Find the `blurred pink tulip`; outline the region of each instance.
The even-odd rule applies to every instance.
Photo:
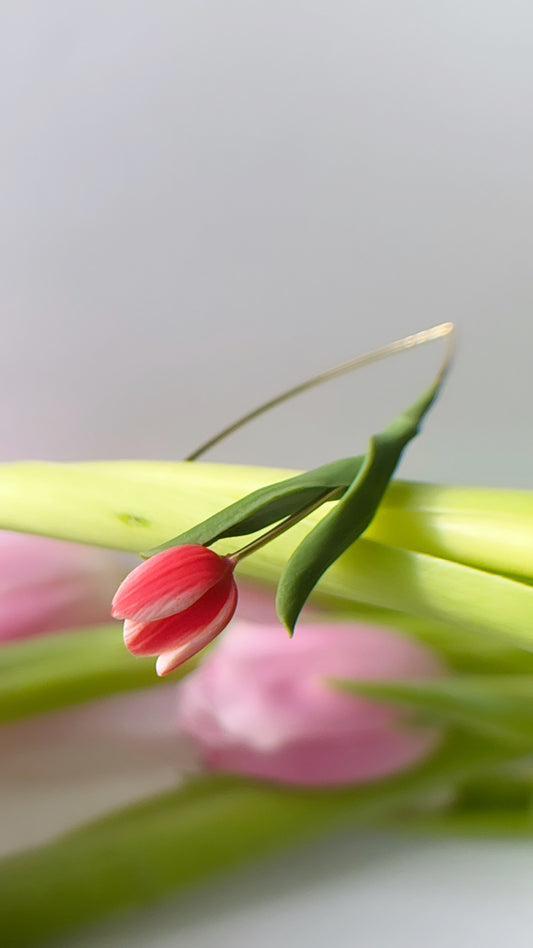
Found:
[[[194,741],[206,768],[291,784],[322,786],[371,781],[410,767],[431,753],[440,740],[440,731],[411,724],[407,713],[397,708],[341,692],[328,683],[328,678],[397,680],[440,675],[444,669],[430,651],[417,642],[386,629],[352,624],[299,624],[291,641],[282,626],[235,622],[202,664],[179,685],[178,711],[180,730]]]
[[[37,536],[0,531],[0,643],[59,630],[110,621],[110,602],[117,584],[127,571],[129,558],[115,552]]]

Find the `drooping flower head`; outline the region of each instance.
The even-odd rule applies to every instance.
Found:
[[[128,649],[135,655],[159,655],[155,669],[160,676],[166,675],[206,646],[222,631],[232,618],[237,602],[237,589],[233,576],[234,562],[228,557],[222,557],[206,547],[194,544],[173,547],[154,556],[142,563],[128,575],[115,594],[112,606],[112,616],[124,620],[124,640]]]

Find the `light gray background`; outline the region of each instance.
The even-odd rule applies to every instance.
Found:
[[[532,487],[531,414],[533,143],[533,12],[528,0],[410,0],[269,0],[144,0],[13,0],[0,2],[1,257],[0,440],[3,458],[180,457],[237,414],[306,376],[398,336],[454,318],[462,339],[456,368],[421,440],[411,447],[400,473],[416,479]],[[223,882],[190,902],[151,918],[139,936],[127,924],[82,945],[147,944],[185,943],[191,945],[307,944],[419,946],[530,944],[533,853],[525,843],[419,842],[408,846],[349,836],[247,873],[244,891]],[[361,450],[365,437],[428,380],[439,356],[436,347],[345,379],[274,414],[214,452],[212,459],[304,467]],[[314,876],[308,862],[323,866]]]

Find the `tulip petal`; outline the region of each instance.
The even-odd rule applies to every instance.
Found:
[[[206,768],[294,785],[327,786],[368,782],[406,769],[432,752],[443,737],[438,727],[422,727],[406,710],[341,692],[329,679],[350,677],[353,681],[378,680],[397,681],[438,677],[446,672],[437,656],[421,644],[388,629],[351,623],[303,624],[292,641],[280,626],[236,621],[203,662],[179,685],[178,716],[180,730],[194,741]]]
[[[212,588],[188,609],[172,616],[150,622],[138,622],[134,620],[126,620],[124,624],[124,641],[129,651],[136,655],[158,655],[181,646],[216,623],[218,628],[219,616],[224,616],[224,623],[219,630],[227,623],[233,614],[237,600],[236,585],[232,575],[228,575]],[[228,617],[229,605],[231,609]]]
[[[231,595],[223,608],[210,625],[205,627],[202,632],[190,638],[177,648],[161,653],[156,662],[156,673],[161,677],[170,673],[204,648],[226,627],[233,615],[237,602],[237,586],[233,583]]]
[[[233,569],[228,559],[220,556],[210,549],[197,545],[186,545],[167,550],[143,562],[130,573],[120,586],[113,600],[112,611],[113,618],[134,620],[143,623],[165,618],[186,610]]]

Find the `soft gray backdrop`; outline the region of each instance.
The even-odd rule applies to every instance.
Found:
[[[4,458],[180,457],[237,414],[315,371],[433,323],[454,318],[461,332],[460,354],[445,394],[402,467],[403,477],[526,487],[532,486],[531,417],[533,142],[533,11],[528,0],[321,0],[143,0],[3,0],[0,4],[1,265],[0,442]],[[527,946],[533,913],[522,879],[533,872],[533,855],[523,845],[431,844],[395,852],[392,866],[385,845],[373,852],[368,876],[338,847],[315,848],[312,858],[329,862],[331,873],[282,898],[274,885],[280,864],[253,875],[244,896],[229,894],[212,930],[203,918],[187,917],[185,936],[189,945],[249,945],[255,925],[268,924],[264,943],[319,945],[330,930],[317,924],[317,893],[324,918],[343,918],[338,944],[410,946],[499,945],[504,930],[515,946]],[[305,467],[360,450],[367,435],[428,380],[438,357],[436,347],[345,379],[274,414],[213,453],[213,459]],[[182,910],[170,911],[154,924],[151,945],[171,939]],[[106,944],[126,944],[130,935],[117,929]],[[391,928],[385,941],[383,905],[391,905]],[[435,874],[440,892],[428,885]]]
[[[0,5],[2,177],[2,448],[6,457],[76,458],[110,456],[178,457],[245,408],[315,371],[400,335],[453,317],[463,340],[453,379],[420,445],[413,446],[402,472],[409,477],[530,486],[533,465],[529,444],[532,282],[533,12],[525,2],[356,0],[322,2],[287,0],[189,0],[138,2],[110,0],[6,0]],[[212,458],[304,466],[358,449],[366,434],[429,375],[433,355],[419,353],[408,360],[354,377],[263,422]]]

